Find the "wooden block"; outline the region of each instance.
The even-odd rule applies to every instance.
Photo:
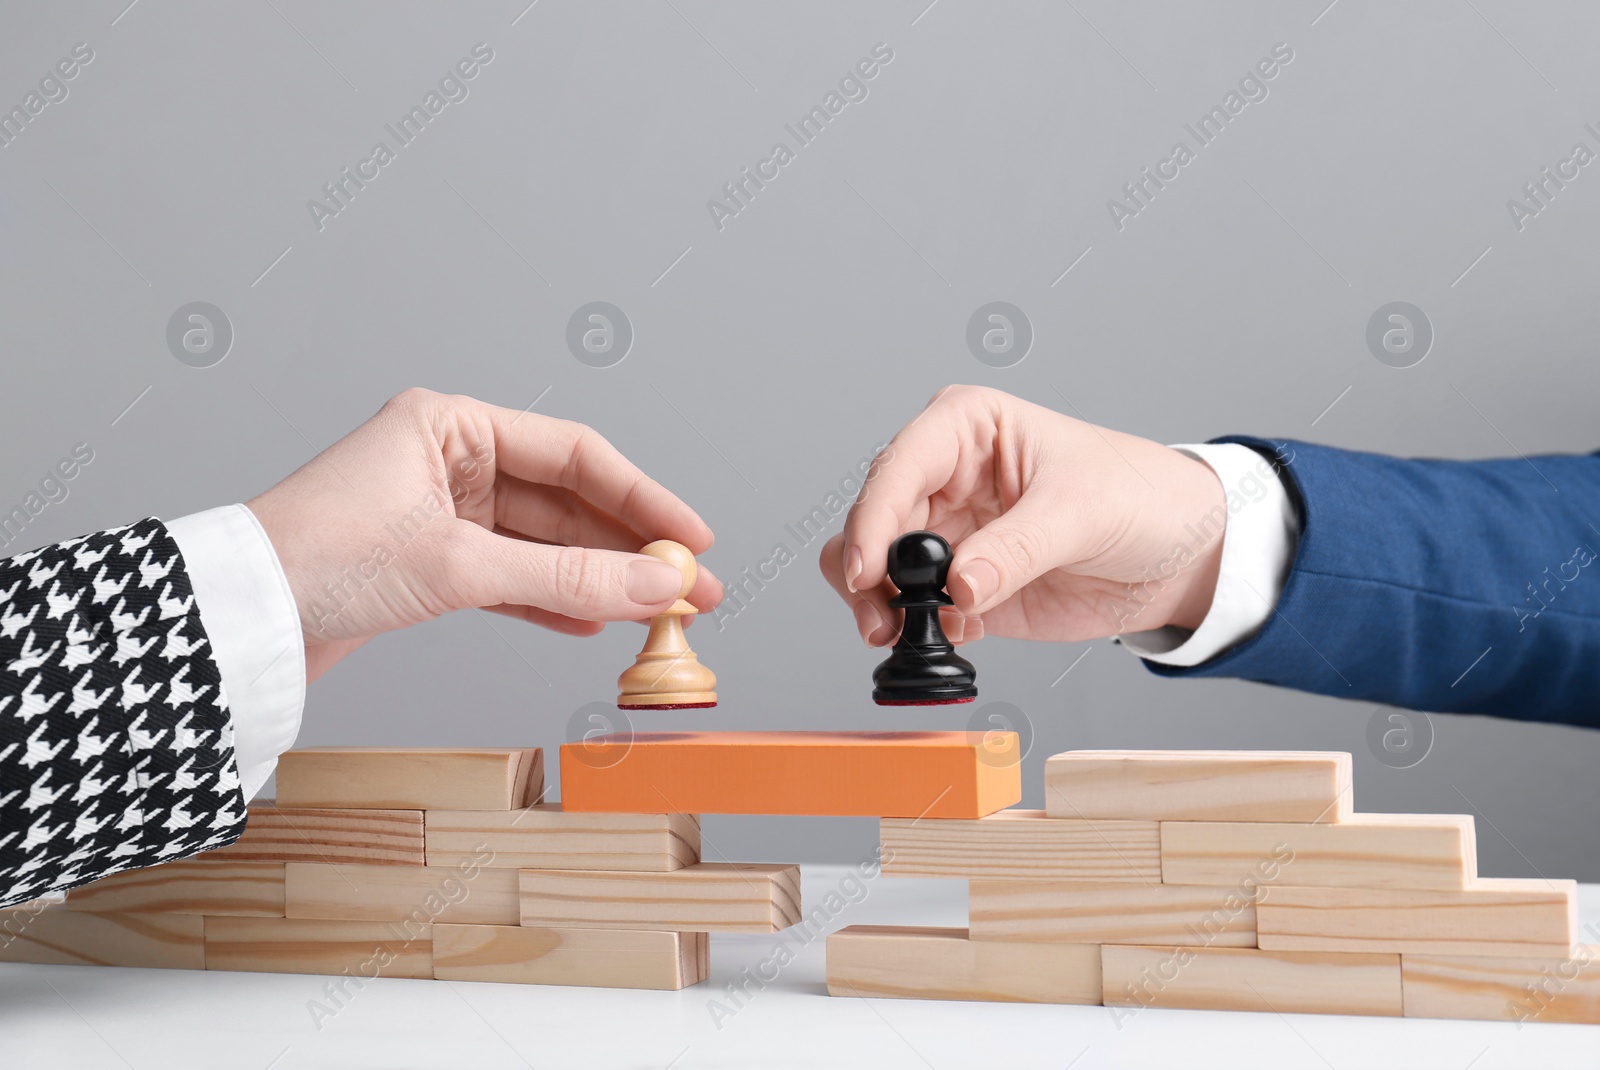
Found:
[[[452,748],[312,748],[287,752],[280,757],[276,775],[278,805],[285,808],[509,810],[539,802],[545,790],[541,749]]]
[[[188,859],[117,873],[69,891],[64,908],[75,911],[156,913],[283,918],[284,914],[284,867],[283,863],[206,861]]]
[[[1268,951],[1238,948],[1173,948],[1107,945],[1101,950],[1106,1006],[1267,1011],[1282,1013],[1325,1013],[1398,1017],[1402,1012],[1400,957],[1394,954]]]
[[[1255,901],[1249,888],[1192,886],[1165,884],[1094,884],[1041,881],[973,881],[970,885],[970,935],[973,940],[1255,947]]]
[[[468,866],[406,867],[379,865],[327,865],[312,863],[288,863],[286,876],[285,911],[288,918],[362,921],[413,920],[422,923],[438,921],[479,924],[516,925],[521,923],[517,871]]]
[[[0,910],[0,962],[191,969],[204,969],[203,918],[196,915],[137,913],[86,913],[54,907],[36,913],[17,909]]]
[[[1401,958],[1405,1016],[1533,1022],[1600,1023],[1600,946],[1580,945],[1569,957],[1525,958],[1469,957],[1404,954]]]
[[[1159,883],[1161,879],[1159,823],[1107,820],[1087,821],[1052,819],[1042,810],[1006,809],[981,818],[966,820],[887,818],[880,821],[882,872],[889,876]]]
[[[1067,751],[1046,761],[1046,808],[1049,816],[1073,819],[1115,818],[1168,821],[1332,822],[1345,820],[1351,813],[1351,755],[1343,752],[1236,751],[1101,751]]]
[[[656,813],[568,813],[558,804],[542,804],[511,811],[427,811],[425,823],[426,855],[429,865],[454,865],[471,860],[492,868],[523,869],[621,870],[658,872],[675,870],[700,861],[701,825],[696,815]]]
[[[1369,951],[1522,957],[1567,957],[1576,943],[1576,883],[1568,880],[1480,878],[1462,889],[1268,888],[1257,907],[1258,945],[1277,950]]]
[[[423,811],[338,808],[280,809],[272,799],[257,799],[248,806],[247,829],[235,843],[194,856],[194,860],[386,864],[419,866],[424,864]]]
[[[862,815],[884,817],[977,818],[1017,803],[1022,793],[1016,733],[910,731],[906,732],[689,732],[607,736],[562,746],[561,766],[562,803],[566,811]]]
[[[1095,945],[992,943],[970,940],[965,929],[854,925],[828,935],[826,943],[827,990],[831,996],[846,996],[1074,1004],[1098,1004],[1101,1000],[1100,949]]]
[[[701,863],[668,873],[521,870],[521,923],[526,926],[663,930],[703,932],[771,933],[794,925],[800,918],[799,867],[742,863]]]
[[[1268,864],[1274,872],[1271,882],[1279,885],[1442,888],[1462,888],[1477,876],[1475,824],[1471,815],[1401,815],[1357,814],[1333,824],[1166,822],[1160,823],[1162,879],[1175,884],[1228,884]]]
[[[438,979],[595,987],[676,990],[704,981],[709,969],[709,940],[705,933],[438,924],[434,930],[435,954],[434,975]]]
[[[306,974],[348,974],[362,978],[383,977],[432,978],[432,926],[393,922],[209,917],[204,919],[205,967],[210,970]]]

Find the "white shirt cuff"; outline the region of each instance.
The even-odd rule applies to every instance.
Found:
[[[1252,636],[1270,619],[1275,610],[1294,557],[1299,534],[1298,521],[1288,493],[1272,461],[1242,443],[1178,445],[1171,447],[1207,464],[1216,473],[1224,489],[1227,514],[1219,572],[1212,606],[1195,631],[1171,626],[1121,636],[1122,645],[1146,660],[1181,667],[1194,667]]]
[[[299,731],[306,689],[303,635],[298,611],[286,576],[264,529],[246,505],[235,504],[183,517],[165,524],[183,556],[204,627],[221,673],[222,691],[232,719],[239,776],[246,800],[257,794],[276,768],[278,756],[292,746]]]

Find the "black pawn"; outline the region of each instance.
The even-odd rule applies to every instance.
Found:
[[[939,618],[939,608],[955,604],[944,590],[952,557],[951,547],[944,538],[927,530],[903,534],[890,547],[887,565],[888,576],[900,592],[888,605],[904,610],[904,624],[890,655],[875,669],[873,699],[879,705],[914,705],[970,702],[976,698],[975,668],[956,652],[944,633]]]

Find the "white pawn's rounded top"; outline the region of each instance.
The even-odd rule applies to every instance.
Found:
[[[644,555],[654,557],[678,569],[682,577],[678,594],[679,599],[683,599],[693,587],[697,577],[698,566],[694,555],[687,547],[680,543],[670,540],[658,540],[643,546],[639,552]]]

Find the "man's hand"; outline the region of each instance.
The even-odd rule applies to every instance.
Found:
[[[954,385],[941,391],[877,458],[842,532],[823,546],[820,565],[829,582],[852,607],[862,638],[875,647],[894,641],[900,621],[886,603],[895,591],[885,572],[890,541],[908,530],[931,529],[951,541],[954,553],[948,589],[957,606],[942,613],[948,635],[958,643],[988,634],[1071,642],[1173,624],[1193,628],[1206,616],[1215,588],[1227,514],[1223,488],[1209,466],[1158,443],[1100,428],[992,389]]]
[[[643,619],[673,604],[681,578],[672,566],[634,552],[649,541],[672,538],[700,554],[712,545],[712,532],[692,509],[633,465],[601,436],[583,425],[417,389],[392,398],[373,418],[274,487],[247,503],[263,525],[289,578],[304,632],[309,681],[374,635],[424,621],[456,609],[481,607],[574,635],[595,635],[606,621]],[[722,585],[703,567],[688,600],[705,612],[721,601]]]

